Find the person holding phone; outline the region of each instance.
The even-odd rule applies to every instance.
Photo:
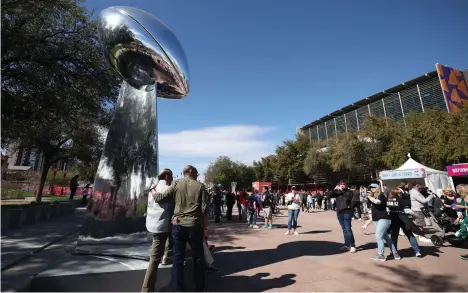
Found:
[[[297,230],[297,223],[300,210],[301,203],[301,199],[299,194],[296,191],[296,187],[292,185],[291,192],[286,195],[285,198],[287,204],[288,210],[288,229],[285,234],[286,235],[290,235],[291,233],[291,229],[293,230],[293,234],[297,236],[299,234]]]
[[[337,217],[341,227],[343,231],[344,241],[344,245],[341,249],[342,252],[348,252],[354,253],[356,252],[354,235],[353,234],[351,223],[353,215],[353,212],[351,207],[351,203],[353,196],[353,191],[348,188],[348,184],[346,181],[342,180],[335,188],[330,194],[330,198],[336,198],[336,207]]]

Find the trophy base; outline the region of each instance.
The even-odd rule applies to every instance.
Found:
[[[96,217],[92,215],[87,215],[84,220],[82,226],[80,237],[87,237],[97,239],[101,239],[118,235],[126,235],[144,232],[146,232],[146,216],[136,217],[131,217],[119,219],[101,219]]]
[[[43,272],[34,277],[30,285],[29,292],[140,292],[148,263],[147,261],[125,258],[88,255],[73,255],[59,264],[54,268]],[[156,287],[156,291],[171,291],[170,280],[171,282],[171,266],[161,266],[158,271],[158,277]]]
[[[52,269],[43,272],[34,277],[29,287],[29,292],[140,292],[148,265],[148,261],[117,257],[110,257],[90,255],[72,255]],[[172,265],[164,266],[160,264],[155,290],[158,292],[169,292],[173,291],[171,276]],[[194,288],[192,273],[192,261],[187,261],[185,267],[186,272],[185,276],[186,288]]]

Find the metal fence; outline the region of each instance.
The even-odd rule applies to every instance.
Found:
[[[355,110],[350,111],[319,124],[303,129],[303,133],[309,136],[311,142],[324,140],[335,137],[340,133],[351,131],[359,131],[363,126],[370,115],[374,116],[390,118],[396,120],[402,120],[404,116],[411,112],[423,112],[428,109],[435,108],[443,109],[447,110],[445,100],[438,76],[397,93],[393,93],[381,99],[372,102]]]

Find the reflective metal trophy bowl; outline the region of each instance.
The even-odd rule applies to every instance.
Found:
[[[34,278],[30,286],[31,292],[136,292],[140,290],[148,263],[150,244],[145,225],[145,216],[150,185],[157,182],[158,162],[158,148],[156,96],[169,99],[180,99],[186,97],[189,91],[188,72],[186,57],[175,35],[159,20],[145,11],[130,7],[111,7],[102,11],[98,19],[99,38],[105,57],[112,68],[123,80],[113,119],[109,129],[94,183],[93,191],[74,254],[58,264],[55,268],[42,272]],[[169,267],[161,267],[158,271],[157,292],[167,288],[171,279]]]
[[[79,244],[107,244],[143,242],[146,238],[145,219],[148,191],[151,185],[157,181],[158,163],[157,106],[156,98],[179,99],[186,97],[189,91],[188,68],[185,54],[175,35],[159,20],[147,12],[133,7],[109,7],[101,12],[98,18],[98,28],[99,38],[104,55],[111,67],[123,80],[113,119],[111,123],[95,179],[92,195],[88,204],[89,215],[85,219],[79,239]],[[88,250],[80,246],[79,251]],[[99,249],[105,248],[101,245]]]

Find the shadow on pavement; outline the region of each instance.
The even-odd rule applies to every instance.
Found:
[[[283,229],[287,229],[288,227],[288,225],[283,224],[277,225],[273,224],[274,228]],[[301,228],[302,227],[301,225],[297,225],[297,228]]]
[[[412,291],[427,292],[466,292],[466,287],[461,286],[452,281],[453,277],[454,276],[441,274],[424,274],[415,269],[408,268],[404,266],[392,267],[387,267],[381,266],[389,272],[384,275],[392,276],[391,280],[382,277],[376,274],[359,271],[355,271],[351,268],[350,271],[359,274],[360,278],[370,280],[374,280],[377,282],[387,284],[392,288],[400,292],[408,292]]]
[[[273,249],[266,249],[246,251],[228,251],[217,253],[214,256],[217,265],[220,270],[222,275],[224,276],[248,270],[273,264],[303,256],[322,256],[340,254],[341,243],[325,241],[296,241],[282,244]]]
[[[208,241],[223,242],[232,242],[238,239],[237,236],[251,233],[252,230],[246,223],[237,221],[238,222],[234,222],[211,223],[209,224],[208,235]]]
[[[333,230],[310,230],[312,231],[304,232],[299,233],[301,234],[319,234],[328,233],[332,231]]]
[[[420,246],[421,254],[422,252],[423,257],[428,255],[436,257],[439,257],[441,253],[443,253],[439,248],[432,246]],[[376,242],[370,242],[357,247],[356,248],[357,251],[371,250],[373,249],[377,250],[377,246]],[[411,247],[399,250],[400,256],[403,257],[415,257],[415,255]]]
[[[241,250],[246,248],[247,247],[239,246],[218,246],[220,247],[216,247],[215,246],[214,251],[217,252],[228,250]]]
[[[293,284],[297,281],[292,279],[297,276],[294,274],[286,274],[277,278],[266,278],[271,274],[267,273],[258,273],[252,276],[215,276],[207,275],[207,289],[212,292],[262,292],[273,289],[283,288]]]

